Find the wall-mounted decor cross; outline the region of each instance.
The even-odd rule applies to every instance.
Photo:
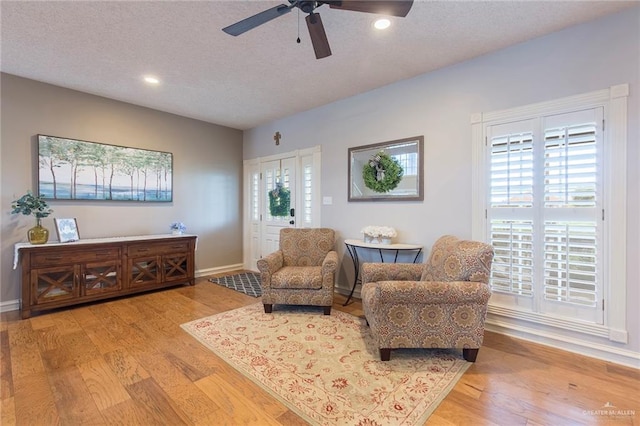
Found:
[[[275,144],[277,147],[280,143],[280,140],[282,136],[279,132],[276,132],[273,138],[274,139],[276,143]]]

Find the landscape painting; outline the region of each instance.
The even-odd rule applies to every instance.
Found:
[[[118,146],[44,135],[38,135],[38,194],[46,199],[69,200],[104,200],[154,202],[172,202],[172,179],[173,157],[171,153]]]

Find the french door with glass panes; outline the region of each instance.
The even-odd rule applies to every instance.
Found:
[[[296,203],[296,157],[291,157],[272,161],[262,162],[260,166],[261,174],[261,217],[261,253],[267,254],[279,249],[279,236],[281,228],[295,227],[296,221],[295,209]]]
[[[257,270],[256,261],[279,248],[279,233],[282,228],[291,227],[320,227],[320,147],[313,148],[286,153],[281,156],[246,160],[244,165],[245,183],[245,220],[244,269]]]

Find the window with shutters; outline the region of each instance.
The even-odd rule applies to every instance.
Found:
[[[313,217],[313,212],[312,195],[313,197],[312,188],[312,164],[303,165],[303,174],[302,178],[303,184],[303,199],[302,203],[303,215],[302,219],[305,224],[311,224]]]
[[[491,279],[492,290],[520,299],[519,304],[533,311],[583,320],[599,324],[603,323],[602,306],[603,284],[598,263],[602,263],[602,218],[596,213],[602,209],[599,202],[602,198],[599,170],[602,166],[603,108],[590,109],[532,118],[513,122],[488,125],[486,129],[489,172],[488,209],[487,213],[489,242],[494,246],[495,256]]]
[[[260,217],[260,175],[259,171],[253,171],[250,175],[251,182],[250,191],[251,203],[250,201],[251,221],[255,222],[259,221]]]
[[[474,212],[483,216],[484,220],[474,220],[474,236],[493,244],[495,254],[490,280],[493,294],[489,311],[549,325],[560,326],[584,333],[605,336],[617,341],[626,340],[623,320],[619,314],[608,314],[606,307],[619,305],[625,294],[625,282],[614,282],[618,272],[612,271],[618,265],[624,265],[625,248],[611,243],[622,240],[618,232],[624,233],[625,223],[610,223],[619,214],[613,206],[626,198],[625,173],[618,173],[617,168],[626,169],[624,154],[626,147],[626,108],[620,110],[621,103],[616,104],[615,118],[611,124],[616,128],[605,131],[607,115],[613,98],[611,91],[607,90],[575,97],[486,114],[474,123],[474,179],[478,194],[474,197]],[[614,147],[622,147],[622,152],[616,152]]]
[[[321,223],[320,220],[320,153],[319,148],[311,150],[307,150],[300,153],[300,185],[301,197],[300,207],[301,211],[298,217],[298,224],[302,227],[319,227]]]

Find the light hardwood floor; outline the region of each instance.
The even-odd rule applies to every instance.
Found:
[[[252,382],[244,377],[183,331],[178,325],[192,320],[255,303],[259,300],[208,282],[200,277],[194,287],[187,286],[37,315],[27,320],[21,320],[18,312],[2,313],[0,323],[1,369],[0,395],[1,425],[127,425],[304,425],[304,421]],[[432,425],[546,425],[613,424],[640,425],[640,371],[488,332],[477,359],[426,423]],[[334,308],[361,316],[362,310],[359,300],[343,308],[344,297],[337,294]],[[602,408],[609,403],[617,408]],[[615,411],[625,415],[612,416]]]

